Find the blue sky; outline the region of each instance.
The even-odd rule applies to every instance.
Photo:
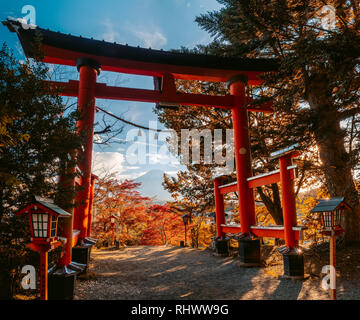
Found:
[[[134,0],[130,1],[120,0],[104,0],[100,1],[90,0],[76,0],[46,1],[42,0],[1,2],[0,17],[2,21],[8,17],[21,18],[26,15],[21,12],[24,5],[32,5],[36,11],[36,25],[53,30],[107,41],[166,50],[179,48],[183,46],[191,48],[198,44],[205,44],[211,41],[209,35],[198,27],[194,20],[197,15],[213,10],[219,9],[220,5],[214,0]],[[128,163],[126,156],[130,143],[120,144],[116,143],[109,146],[94,146],[94,166],[97,171],[117,171],[121,178],[134,178],[152,169],[160,169],[169,173],[174,173],[182,167],[173,160],[169,164],[159,163],[154,163],[154,145],[157,141],[153,139],[154,133],[143,132],[142,136],[138,137],[146,147],[146,163]],[[156,121],[156,115],[152,112],[154,104],[144,103],[97,100],[97,105],[113,113],[129,120],[148,127],[150,121]],[[102,72],[98,81],[113,85],[150,89],[154,88],[152,78]],[[20,59],[24,59],[19,42],[15,34],[11,33],[1,25],[0,30],[0,39],[13,49]],[[126,141],[126,134],[133,128],[125,124],[123,133],[118,138],[122,141]],[[66,79],[78,79],[76,70],[71,70]],[[96,121],[101,122],[102,116],[99,112],[96,116]],[[158,143],[158,149],[162,144],[161,139]]]

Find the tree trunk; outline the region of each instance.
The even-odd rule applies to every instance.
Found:
[[[276,225],[283,225],[283,215],[280,198],[278,185],[276,183],[271,185],[273,199],[266,195],[261,187],[258,187],[257,190],[259,194],[262,201],[266,207],[268,211],[272,217]]]
[[[323,167],[323,171],[326,181],[326,186],[331,197],[336,197],[345,196],[345,202],[351,206],[353,210],[345,212],[345,228],[346,232],[345,237],[347,243],[360,240],[360,229],[359,224],[360,216],[359,197],[353,179],[349,154],[346,152],[344,142],[345,133],[340,127],[340,122],[337,109],[334,107],[329,95],[329,82],[326,76],[321,74],[312,77],[309,81],[307,92],[307,99],[311,109],[314,114],[313,121],[313,130],[316,142],[319,150],[319,154]]]

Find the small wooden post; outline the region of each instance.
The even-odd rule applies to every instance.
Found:
[[[44,250],[45,251],[40,251],[40,300],[48,300],[48,252]]]
[[[87,233],[87,237],[90,237],[91,235],[91,227],[93,212],[94,193],[95,189],[95,184],[96,176],[92,174],[91,177],[90,197],[89,201],[89,205],[88,212],[89,210],[88,224]]]
[[[185,224],[185,248],[187,245],[187,224]]]
[[[330,299],[332,300],[336,300],[336,238],[335,233],[333,230],[330,239],[330,267],[331,265],[330,273]]]
[[[215,197],[216,217],[216,234],[218,238],[225,236],[222,230],[222,224],[225,224],[225,217],[224,200],[224,196],[220,193],[220,189],[219,188],[222,182],[222,178],[218,177],[214,179],[214,191]]]

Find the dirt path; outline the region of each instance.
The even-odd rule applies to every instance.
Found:
[[[303,282],[291,280],[278,279],[274,273],[268,269],[262,268],[241,268],[237,266],[236,259],[213,256],[211,252],[187,248],[159,246],[155,247],[130,247],[120,251],[100,250],[93,250],[89,273],[95,273],[94,278],[86,281],[77,280],[76,289],[76,299],[87,300],[135,300],[139,299],[150,300],[202,299],[217,300],[227,299],[232,300],[249,299],[328,299],[328,293],[321,288],[319,279],[314,280],[310,279]],[[348,289],[351,283],[339,283],[338,290],[339,299],[360,299],[359,287]]]

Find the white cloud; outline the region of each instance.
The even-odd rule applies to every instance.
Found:
[[[146,156],[148,157],[150,165],[151,164],[166,164],[170,166],[176,166],[180,165],[180,164],[177,158],[170,154],[154,153],[147,153]]]
[[[209,44],[212,40],[211,36],[207,33],[205,33],[203,37],[197,40],[187,44],[188,49],[189,48],[193,48],[198,45],[205,45]]]
[[[159,28],[155,26],[134,25],[133,23],[127,23],[121,27],[122,30],[130,33],[134,38],[134,36],[139,39],[144,47],[150,47],[156,49],[160,49],[167,44],[167,38]],[[114,22],[111,19],[107,18],[103,20],[102,25],[105,30],[101,36],[103,40],[110,42],[125,42],[121,35],[117,30],[119,30],[119,24]]]
[[[115,173],[120,174],[125,170],[124,165],[125,161],[124,157],[121,153],[115,152],[94,152],[93,157],[93,168],[92,170],[95,174],[101,176],[99,177],[104,176],[110,173]]]
[[[126,165],[125,156],[118,152],[94,152],[93,155],[92,172],[100,177],[104,177],[114,173],[118,179],[123,180],[127,179],[132,180],[146,173],[146,171],[138,171],[142,168],[138,166],[130,166]]]
[[[130,120],[128,121],[134,122],[138,121],[142,116],[143,118],[143,113],[142,113],[139,111],[134,111],[136,112],[132,112],[130,116]]]
[[[124,179],[133,180],[147,173],[147,171],[140,171],[142,172],[138,172],[133,174],[125,174],[121,175],[121,179],[126,180]]]
[[[156,49],[160,49],[167,44],[167,38],[159,31],[155,31],[153,32],[145,30],[135,30],[136,31],[133,31],[134,35],[142,41],[143,41],[145,47],[153,48]]]
[[[178,171],[165,171],[166,174],[172,176],[177,176]]]
[[[128,166],[127,165],[126,170],[137,170],[141,168],[142,167],[136,166]]]
[[[108,18],[106,18],[103,23],[103,27],[104,26],[106,31],[102,34],[103,41],[104,40],[108,42],[115,42],[118,41],[119,43],[121,38],[119,33],[114,29],[114,25],[110,19]]]
[[[24,52],[21,44],[20,41],[16,41],[16,46],[15,44],[16,49],[21,56],[24,56]]]

